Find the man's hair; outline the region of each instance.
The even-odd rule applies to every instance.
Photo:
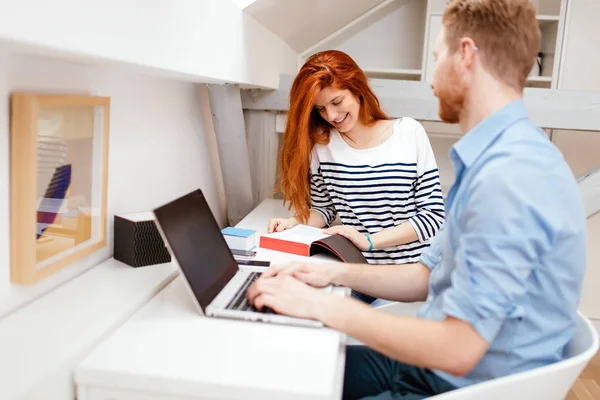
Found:
[[[500,81],[520,91],[524,88],[526,80],[534,64],[539,49],[541,34],[536,18],[536,9],[530,0],[454,0],[448,2],[443,18],[446,35],[446,39],[450,54],[454,53],[458,48],[461,38],[470,37],[475,43],[485,68]]]

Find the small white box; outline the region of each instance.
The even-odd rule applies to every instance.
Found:
[[[224,229],[223,228],[222,233],[228,245],[231,249],[244,250],[252,250],[257,244],[257,240],[258,236],[255,230],[244,229],[231,227],[228,227]]]

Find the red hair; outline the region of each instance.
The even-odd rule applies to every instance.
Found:
[[[282,190],[284,197],[284,204],[289,200],[291,204],[288,209],[294,208],[296,217],[302,222],[306,222],[310,214],[310,195],[309,170],[311,153],[315,144],[328,144],[331,126],[313,106],[321,89],[332,86],[340,90],[349,90],[356,98],[360,104],[359,121],[366,126],[371,126],[378,120],[388,119],[387,115],[382,111],[379,101],[370,88],[367,77],[352,58],[343,52],[335,50],[329,50],[314,54],[307,60],[298,73],[292,85],[290,93],[290,102],[280,160],[281,181],[278,190]]]

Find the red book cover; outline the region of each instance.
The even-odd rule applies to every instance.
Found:
[[[310,248],[312,243],[318,240],[328,237],[329,235],[324,234],[322,229],[311,227],[304,225],[298,225],[290,229],[280,232],[276,232],[261,236],[259,246],[262,248],[289,253],[304,256],[310,256]]]
[[[315,228],[304,225],[298,225],[293,228],[280,232],[260,236],[259,247],[308,257],[321,252],[329,253],[344,262],[353,263],[367,263],[361,251],[350,241],[344,237],[339,235],[328,235],[323,233],[323,229]]]

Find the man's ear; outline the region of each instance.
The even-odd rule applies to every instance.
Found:
[[[463,65],[466,69],[471,69],[475,61],[478,52],[478,48],[472,38],[465,37],[460,39],[459,49],[458,50],[460,54],[461,61]]]

